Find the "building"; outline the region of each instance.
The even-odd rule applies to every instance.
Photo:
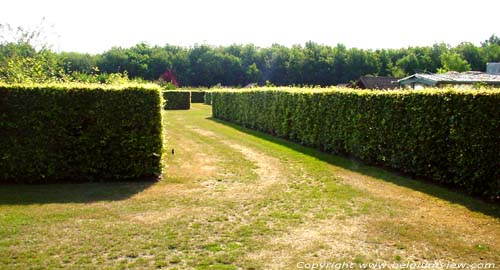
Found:
[[[487,63],[487,73],[490,74],[496,74],[500,75],[500,63]]]
[[[429,87],[444,87],[467,88],[476,85],[484,85],[496,87],[500,87],[500,63],[487,63],[487,73],[477,71],[457,72],[452,71],[450,72],[438,74],[428,74],[418,73],[401,79],[397,81],[402,88],[419,89]]]
[[[399,88],[399,84],[397,83],[398,79],[393,77],[385,76],[361,76],[359,79],[352,83],[348,85],[348,87],[362,89],[392,89]]]

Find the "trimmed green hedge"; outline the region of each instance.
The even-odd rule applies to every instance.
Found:
[[[204,104],[209,105],[213,104],[212,103],[212,92],[206,91],[204,97]]]
[[[491,197],[500,196],[500,91],[496,90],[468,91],[462,90],[384,91],[365,91],[340,89],[315,92],[289,89],[284,91],[235,91],[213,92],[212,97],[214,117],[240,124],[244,126],[269,133],[329,152],[351,155],[373,164],[379,164],[399,170],[409,174],[428,178],[439,183],[460,188],[470,193]]]
[[[129,85],[118,87],[76,84],[66,85],[0,85],[0,182],[35,183],[92,181],[134,179],[155,175],[161,172],[162,135],[161,114],[161,99],[158,88],[151,86]]]
[[[189,91],[175,90],[165,90],[167,91],[163,91],[164,104],[163,108],[166,110],[181,110],[183,109],[188,110],[190,109],[191,99],[191,92]]]
[[[205,91],[191,91],[191,103],[204,103],[204,101]]]

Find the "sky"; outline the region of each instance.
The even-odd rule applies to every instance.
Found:
[[[429,46],[435,43],[443,42],[454,46],[466,40],[478,45],[493,34],[500,36],[500,25],[499,18],[500,0],[451,1],[447,0],[380,0],[376,1],[358,0],[341,1],[329,0],[290,0],[286,1],[266,0],[176,0],[143,0],[139,1],[93,0],[4,0],[0,10],[0,23],[34,28],[45,18],[44,23],[47,40],[55,51],[70,51],[94,53],[101,53],[114,46],[129,47],[141,42],[161,46],[167,44],[186,46],[198,44],[223,45],[252,43],[261,47],[268,47],[275,43],[287,46],[305,43],[309,41],[332,46],[341,43],[347,46],[367,49],[388,48],[399,48],[411,46]]]

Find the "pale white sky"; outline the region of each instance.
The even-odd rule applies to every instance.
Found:
[[[463,41],[470,41],[477,44],[495,34],[500,37],[500,0],[452,0],[380,0],[376,1],[360,0],[332,1],[322,0],[290,0],[286,1],[264,0],[176,0],[144,0],[138,1],[118,0],[65,0],[6,0],[1,3],[0,22],[14,25],[35,26],[45,17],[46,25],[54,25],[50,30],[51,42],[55,50],[100,53],[114,46],[128,47],[144,41],[152,45],[163,45],[167,43],[175,45],[190,46],[196,44],[227,45],[235,43],[242,44],[251,43],[263,47],[276,43],[288,46],[312,41],[322,44],[334,45],[342,43],[349,47],[368,48],[396,48],[421,45],[431,45],[437,42],[444,42],[454,46]]]

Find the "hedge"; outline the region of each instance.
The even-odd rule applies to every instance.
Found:
[[[188,110],[190,109],[191,99],[191,92],[189,91],[173,90],[166,90],[168,91],[163,91],[163,97],[165,101],[164,105],[164,109],[167,110],[179,110],[183,109]]]
[[[191,103],[204,103],[204,101],[205,91],[191,91]]]
[[[209,105],[213,104],[212,103],[212,92],[206,91],[204,97],[204,104]]]
[[[427,178],[442,184],[462,189],[472,194],[494,197],[500,194],[500,90],[439,90],[435,89],[418,91],[369,91],[338,89],[332,89],[325,91],[300,91],[289,89],[281,91],[224,91],[212,93],[213,111],[214,117],[289,139],[307,146],[312,146],[328,152],[353,156],[372,164],[378,164],[398,170],[411,175]]]
[[[76,84],[66,85],[0,85],[0,182],[33,183],[98,181],[107,180],[137,179],[152,176],[161,172],[162,135],[161,114],[161,99],[158,88],[151,86],[129,85],[118,87]]]

